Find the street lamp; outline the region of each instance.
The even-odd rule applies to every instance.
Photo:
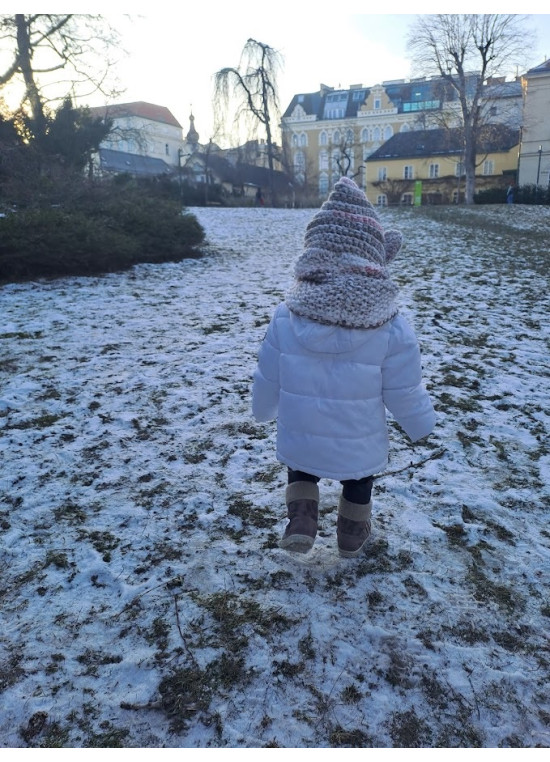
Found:
[[[542,149],[542,145],[539,145],[538,152],[538,160],[537,179],[536,183],[537,187],[539,185],[540,171],[541,161]]]
[[[539,145],[538,152],[538,161],[537,176],[535,193],[536,195],[536,200],[538,203],[539,189],[540,168],[541,164],[542,146],[543,145]]]
[[[179,182],[180,198],[180,202],[183,203],[183,196],[182,175],[182,166],[181,161],[183,154],[182,148],[178,148],[178,174]]]

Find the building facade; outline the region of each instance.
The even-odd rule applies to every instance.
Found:
[[[460,130],[437,129],[417,130],[396,134],[366,159],[365,190],[372,203],[383,206],[391,204],[410,205],[417,203],[428,204],[449,204],[463,201],[464,191],[463,145]],[[478,191],[488,188],[501,188],[503,200],[506,196],[506,189],[515,175],[519,142],[519,130],[500,125],[495,125],[486,131],[485,137],[479,141],[477,159],[476,187]]]
[[[441,76],[423,79],[386,81],[372,87],[353,85],[348,90],[337,90],[322,84],[318,92],[295,95],[281,119],[283,153],[288,170],[298,184],[321,197],[325,196],[339,176],[346,174],[354,178],[361,187],[367,188],[367,160],[387,142],[396,135],[420,130],[458,127],[460,106],[455,90]],[[503,79],[493,79],[486,83],[484,104],[488,121],[519,128],[522,111],[522,94],[520,81],[506,83]],[[478,80],[478,74],[468,74],[468,89],[474,90]]]
[[[178,166],[179,154],[183,144],[182,126],[166,107],[141,101],[90,108],[91,115],[113,120],[113,128],[107,139],[102,142],[101,148],[108,151],[161,161],[169,168]],[[136,166],[140,164],[136,159]]]
[[[522,83],[524,98],[524,113],[519,161],[518,181],[520,185],[534,185],[547,188],[550,184],[550,59],[540,65],[529,70],[522,78]]]

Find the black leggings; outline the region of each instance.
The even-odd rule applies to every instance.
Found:
[[[358,504],[365,504],[370,501],[374,478],[372,475],[358,480],[345,480],[341,481],[343,488],[343,497],[350,502]],[[319,483],[319,477],[303,472],[288,468],[288,484],[299,481],[307,481],[315,483]]]

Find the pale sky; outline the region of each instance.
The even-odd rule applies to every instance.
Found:
[[[284,60],[278,82],[281,110],[285,110],[295,93],[317,91],[321,83],[334,87],[348,88],[352,84],[374,85],[384,80],[410,78],[411,70],[406,50],[407,33],[416,16],[408,14],[385,15],[360,13],[369,3],[332,0],[316,3],[279,0],[272,2],[251,1],[187,0],[175,4],[160,0],[135,0],[127,9],[103,0],[97,0],[93,5],[84,2],[70,5],[70,10],[80,13],[99,13],[105,15],[122,34],[122,46],[129,55],[122,55],[117,68],[118,78],[126,90],[116,102],[146,101],[167,107],[182,125],[185,135],[189,125],[189,114],[192,108],[201,142],[206,143],[213,134],[213,74],[223,67],[237,67],[242,50],[248,38],[253,38],[279,50]],[[550,15],[531,15],[532,27],[536,35],[534,45],[526,54],[526,69],[550,57]],[[452,11],[512,12],[517,9],[507,0],[483,2],[481,10],[468,0],[463,0],[459,9],[445,8]],[[417,12],[433,13],[440,10],[434,0],[411,3]],[[87,105],[104,105],[105,98],[98,94],[87,99]],[[47,12],[56,12],[54,0],[47,4]],[[528,6],[524,11],[537,10]],[[68,11],[63,4],[61,12]]]
[[[347,13],[355,7],[364,8],[368,3],[345,2],[340,13],[338,0],[331,0],[327,3],[242,2],[202,3],[198,0],[184,3],[188,10],[181,10],[183,3],[152,13],[152,0],[136,13],[134,8],[131,22],[124,21],[124,42],[131,56],[120,65],[120,76],[128,87],[121,101],[144,100],[168,107],[187,132],[191,107],[202,143],[212,136],[213,114],[212,110],[213,74],[222,67],[237,67],[242,50],[248,38],[256,39],[278,50],[283,55],[284,67],[278,79],[281,110],[285,110],[295,93],[317,91],[320,84],[346,88],[353,84],[373,85],[385,80],[411,77],[411,69],[406,50],[407,33],[416,16],[408,14],[391,15]],[[539,39],[526,56],[526,69],[550,57],[550,15],[536,15],[532,25]],[[502,7],[507,2],[500,2],[498,12],[510,10]],[[412,4],[421,11],[423,4]]]

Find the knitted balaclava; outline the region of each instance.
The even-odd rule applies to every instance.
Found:
[[[305,249],[295,264],[294,281],[285,299],[287,306],[295,313],[325,324],[357,328],[371,328],[379,326],[391,319],[398,311],[395,299],[398,289],[391,279],[386,265],[392,260],[401,246],[403,236],[396,230],[384,231],[375,209],[363,192],[350,178],[342,177],[307,227],[305,237]]]

